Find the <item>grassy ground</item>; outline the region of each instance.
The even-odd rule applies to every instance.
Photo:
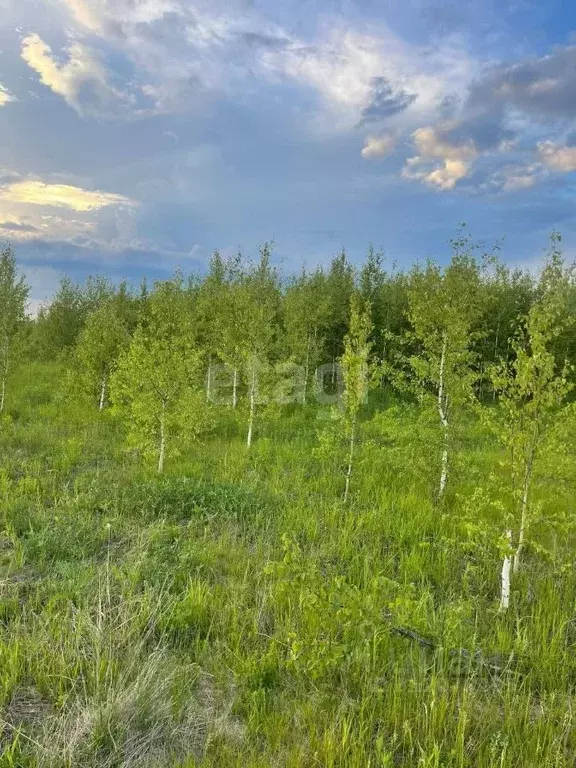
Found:
[[[171,460],[162,479],[123,448],[122,431],[110,413],[98,414],[65,398],[56,368],[36,365],[12,383],[17,393],[0,428],[0,766],[204,767],[237,768],[316,766],[358,768],[382,766],[462,767],[574,766],[576,738],[572,699],[576,680],[575,576],[561,554],[566,545],[541,526],[546,552],[528,546],[524,568],[515,582],[510,613],[498,614],[500,553],[494,536],[498,514],[487,477],[498,470],[499,453],[473,421],[460,443],[449,497],[441,507],[432,502],[437,465],[432,426],[415,408],[397,406],[366,414],[350,505],[341,504],[343,478],[328,437],[320,445],[316,433],[330,423],[313,408],[270,414],[249,454],[244,447],[242,414],[222,413],[215,434]],[[553,478],[542,468],[535,501],[539,519],[573,513],[576,493],[570,473]]]

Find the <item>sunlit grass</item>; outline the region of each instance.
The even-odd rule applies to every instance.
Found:
[[[526,565],[514,585],[512,608],[506,616],[498,613],[500,553],[469,522],[490,522],[488,477],[498,469],[499,452],[472,420],[460,443],[449,496],[441,507],[432,500],[438,464],[431,434],[415,407],[364,414],[350,504],[342,504],[343,474],[339,465],[318,453],[318,431],[326,421],[312,408],[260,415],[253,451],[245,449],[245,413],[223,412],[214,433],[169,461],[164,478],[124,448],[121,432],[110,413],[98,414],[64,396],[54,367],[37,366],[17,381],[19,396],[1,424],[0,647],[1,766],[158,766],[240,768],[315,766],[361,768],[381,766],[464,767],[573,766],[575,747],[572,699],[576,680],[575,575],[534,548],[526,550]],[[568,473],[561,481],[540,477],[536,500],[543,510],[569,514],[576,501],[573,479]],[[568,539],[555,542],[559,553],[569,545]]]

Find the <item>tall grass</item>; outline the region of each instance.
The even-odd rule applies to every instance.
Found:
[[[327,421],[314,408],[290,409],[261,420],[253,451],[245,451],[242,414],[223,413],[213,436],[174,459],[161,479],[124,448],[122,432],[109,413],[97,414],[65,397],[54,385],[57,368],[36,366],[17,382],[19,394],[0,428],[0,671],[0,767],[151,766],[241,768],[314,766],[357,768],[404,765],[431,768],[573,766],[576,747],[572,704],[576,679],[575,576],[565,564],[572,545],[570,530],[545,550],[529,547],[508,615],[498,614],[500,550],[485,533],[497,513],[487,478],[498,471],[499,452],[473,420],[460,440],[450,493],[441,507],[432,500],[438,468],[429,426],[417,409],[388,402],[385,411],[365,412],[349,504],[342,504],[343,476],[339,462],[318,450],[318,433]],[[536,498],[540,517],[569,515],[576,501],[574,478],[565,470],[563,476],[542,475]],[[541,521],[543,540],[552,535]]]

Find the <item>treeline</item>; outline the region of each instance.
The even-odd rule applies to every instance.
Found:
[[[546,270],[539,277],[523,269],[511,269],[500,261],[496,252],[485,253],[462,235],[452,241],[452,259],[444,269],[431,259],[404,272],[386,268],[383,255],[370,247],[363,265],[354,268],[343,251],[329,265],[285,280],[272,261],[271,246],[263,245],[255,262],[238,255],[227,259],[214,252],[205,277],[178,274],[149,288],[144,281],[136,291],[126,281],[116,285],[104,277],[89,278],[83,286],[63,277],[57,293],[32,320],[25,315],[27,289],[23,278],[17,278],[15,253],[8,246],[2,253],[0,280],[2,359],[0,366],[2,402],[5,398],[6,377],[10,367],[11,345],[17,345],[21,355],[43,360],[65,359],[90,381],[98,407],[103,408],[108,401],[108,382],[123,349],[143,335],[155,334],[165,342],[181,336],[193,350],[210,396],[211,376],[223,363],[233,372],[230,395],[235,405],[242,386],[249,393],[255,360],[262,369],[294,362],[303,369],[300,398],[306,403],[318,365],[336,363],[343,355],[354,297],[369,315],[370,362],[381,364],[380,385],[396,385],[409,360],[423,355],[423,337],[430,333],[454,335],[460,322],[465,322],[466,345],[476,393],[481,400],[496,396],[488,371],[492,365],[515,358],[515,343],[522,335],[529,312],[545,293],[550,275],[566,284],[566,313],[573,318],[576,314],[576,284],[572,268],[565,264],[560,251],[560,236],[552,235]],[[569,323],[550,342],[557,364],[576,364],[576,337]]]
[[[342,251],[326,269],[304,270],[297,276],[285,280],[273,264],[270,246],[264,246],[256,263],[239,255],[226,259],[215,252],[205,277],[177,275],[169,282],[181,296],[189,321],[193,345],[202,351],[207,362],[210,358],[236,366],[241,363],[240,349],[254,343],[267,358],[278,361],[292,359],[305,365],[310,376],[317,365],[337,360],[343,352],[352,296],[356,293],[370,309],[372,357],[392,361],[400,339],[406,340],[414,329],[410,316],[410,296],[435,292],[440,281],[460,281],[474,308],[470,332],[476,368],[480,373],[491,364],[513,355],[512,343],[530,309],[542,293],[542,281],[530,271],[510,268],[498,260],[497,252],[484,253],[463,237],[452,242],[453,254],[449,266],[444,269],[431,260],[403,272],[387,268],[382,254],[370,247],[363,265],[354,268]],[[50,359],[73,350],[93,313],[105,306],[116,314],[120,324],[130,333],[145,321],[155,293],[164,289],[159,282],[150,291],[144,281],[137,291],[124,282],[115,286],[105,278],[90,278],[81,286],[64,277],[57,293],[29,325],[32,349],[36,357]],[[576,363],[576,338],[568,331],[555,344],[558,355]],[[554,235],[549,255],[561,270],[563,262],[559,247],[559,237]],[[568,310],[576,313],[576,290],[572,282]]]

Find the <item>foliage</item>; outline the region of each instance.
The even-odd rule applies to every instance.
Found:
[[[100,280],[72,289],[25,326],[35,343],[10,375],[11,395],[0,436],[0,765],[36,768],[159,766],[216,768],[413,766],[420,768],[567,768],[575,762],[576,734],[572,711],[576,676],[574,606],[576,411],[572,392],[574,280],[555,247],[539,282],[481,267],[472,249],[459,238],[451,264],[388,274],[374,252],[358,274],[342,253],[328,270],[300,276],[297,287],[284,285],[265,248],[258,263],[213,258],[208,280],[180,275],[135,293]],[[114,302],[124,327],[111,392],[114,407],[101,414],[73,392],[60,396],[69,369],[77,376],[82,346],[103,361],[98,330]],[[287,367],[304,362],[307,350],[329,364],[340,358],[345,391],[332,412],[310,394],[306,403],[284,383]],[[204,386],[208,366],[219,361],[241,372],[237,408],[208,403]],[[526,458],[533,455],[521,567],[513,576],[509,610],[498,611],[503,562],[519,554]],[[435,504],[439,458],[449,449],[450,492]],[[253,395],[256,438],[247,452],[245,429]],[[251,393],[248,375],[255,357],[262,361],[263,376]],[[351,492],[343,503],[343,472],[353,467]],[[52,346],[39,344],[48,328],[59,329]],[[307,345],[306,332],[316,329],[321,350]],[[162,447],[169,458],[163,476],[156,475]],[[376,388],[373,367],[387,376]],[[223,301],[210,313],[212,295]],[[449,431],[439,418],[439,397]]]
[[[168,282],[158,285],[150,301],[150,314],[146,326],[137,329],[127,350],[121,357],[111,383],[112,398],[116,411],[126,421],[130,444],[148,457],[157,456],[159,473],[163,471],[165,455],[176,452],[175,439],[193,440],[208,428],[209,418],[204,398],[198,387],[201,358],[198,352],[193,349],[190,337],[185,331],[186,316],[183,311],[182,297],[177,283]]]
[[[15,361],[22,346],[26,304],[29,291],[23,277],[18,278],[15,254],[8,245],[0,253],[0,415],[4,411],[6,392],[7,379],[11,366]]]

